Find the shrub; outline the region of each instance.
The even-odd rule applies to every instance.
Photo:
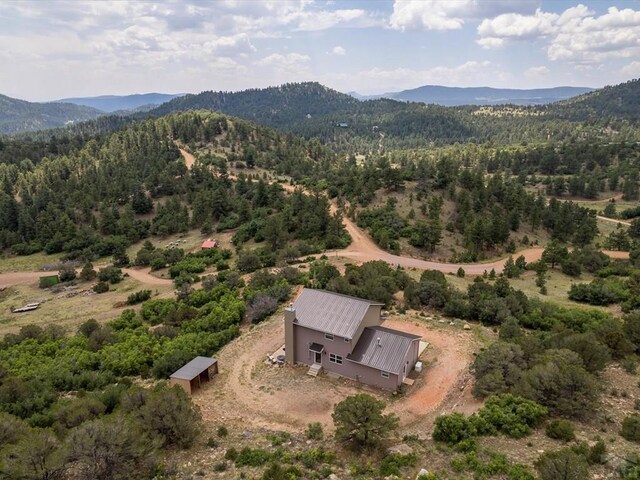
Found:
[[[306,450],[297,456],[304,466],[310,469],[314,469],[318,464],[331,463],[335,460],[335,456],[332,452],[324,450],[323,448],[313,448]]]
[[[336,427],[335,437],[339,441],[350,444],[358,448],[374,447],[380,444],[391,432],[397,428],[399,420],[394,414],[383,415],[385,403],[367,394],[358,394],[349,397],[337,404],[332,415],[333,420]]]
[[[318,422],[308,424],[307,428],[305,432],[306,437],[311,440],[322,440],[323,436],[323,429],[322,424]]]
[[[107,282],[101,281],[96,284],[93,287],[94,292],[99,293],[97,294],[105,293],[109,291],[109,285]]]
[[[640,441],[640,415],[632,414],[632,415],[625,417],[622,424],[622,428],[620,432],[620,435],[627,440],[636,442]]]
[[[181,448],[187,448],[191,446],[199,433],[201,418],[196,406],[191,401],[182,388],[175,386],[174,387],[157,391],[152,394],[138,412],[142,424],[149,433],[158,437],[162,445],[175,445]]]
[[[256,467],[261,466],[267,463],[272,457],[270,453],[265,450],[259,448],[255,448],[244,447],[238,454],[235,459],[235,463],[237,467],[245,466],[249,466]]]
[[[228,430],[226,426],[224,425],[220,425],[217,429],[217,435],[220,437],[226,437],[228,434]]]
[[[253,323],[258,323],[276,311],[278,305],[277,300],[268,294],[258,293],[247,303],[247,319]]]
[[[289,466],[285,468],[281,466],[279,462],[274,462],[265,470],[262,476],[262,480],[291,480],[303,477],[302,476],[302,473],[298,467],[293,466]]]
[[[416,454],[410,454],[406,455],[398,454],[392,454],[385,457],[382,461],[380,467],[380,474],[384,477],[394,475],[399,477],[401,474],[401,469],[410,466],[415,466],[416,462]]]
[[[541,480],[583,480],[589,478],[588,467],[587,461],[583,456],[576,453],[570,449],[566,448],[557,451],[545,452],[535,461],[535,466],[539,473]]]
[[[217,442],[214,438],[210,437],[209,437],[207,441],[206,446],[210,448],[216,448],[218,447],[218,443]]]
[[[599,438],[597,442],[590,448],[587,458],[588,464],[603,464],[607,462],[606,455],[606,446],[603,440]]]
[[[90,281],[95,279],[97,275],[97,274],[94,269],[92,264],[89,262],[84,265],[81,271],[79,276],[80,280],[85,281]]]
[[[546,427],[545,432],[547,436],[551,438],[568,442],[575,439],[575,434],[573,424],[567,420],[557,419],[549,422]]]
[[[219,462],[214,465],[214,471],[217,472],[221,472],[226,471],[227,467],[227,463],[225,462]]]
[[[232,448],[227,449],[224,457],[226,460],[235,461],[238,456],[238,452],[234,447],[230,447]]]
[[[143,302],[151,298],[151,290],[142,290],[137,292],[136,292],[128,296],[126,304],[127,303],[128,305],[132,305]]]
[[[97,275],[98,279],[102,282],[108,282],[112,284],[119,283],[122,279],[122,271],[118,268],[113,266],[109,266],[99,270]]]
[[[68,282],[74,280],[76,277],[75,265],[72,263],[64,263],[59,267],[58,277],[61,282]]]
[[[435,427],[432,435],[434,440],[444,442],[453,445],[460,443],[461,441],[475,437],[477,432],[475,427],[464,414],[458,412],[447,415],[443,415],[436,418]]]
[[[485,406],[477,413],[476,428],[479,433],[484,433],[483,429],[489,428],[487,433],[491,433],[491,429],[505,434],[511,437],[519,438],[529,434],[530,430],[537,425],[547,413],[547,409],[533,401],[509,394],[490,397],[486,402]]]

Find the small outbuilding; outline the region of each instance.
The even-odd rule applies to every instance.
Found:
[[[190,395],[195,391],[199,389],[203,383],[210,381],[218,372],[217,360],[213,358],[209,357],[198,356],[196,357],[171,375],[169,385],[179,385]]]
[[[211,238],[206,240],[202,243],[201,248],[203,250],[212,248],[216,248],[218,245],[217,241]]]

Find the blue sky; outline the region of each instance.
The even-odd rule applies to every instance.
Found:
[[[425,84],[527,88],[567,85],[598,87],[640,77],[640,0],[595,1],[493,0],[387,0],[365,1],[288,0],[148,1],[0,1],[0,93],[38,102],[65,97],[151,92],[199,92],[203,90],[238,90],[297,81],[316,81],[345,92],[354,90],[366,94],[414,88]]]

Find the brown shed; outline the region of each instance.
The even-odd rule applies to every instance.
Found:
[[[170,385],[179,385],[190,395],[196,390],[200,388],[201,384],[210,381],[212,377],[218,373],[218,367],[216,359],[209,357],[198,356],[185,365],[170,376]]]

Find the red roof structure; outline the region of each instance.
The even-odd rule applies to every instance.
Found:
[[[212,239],[207,239],[202,243],[201,248],[202,249],[216,248],[218,245],[217,241]]]

